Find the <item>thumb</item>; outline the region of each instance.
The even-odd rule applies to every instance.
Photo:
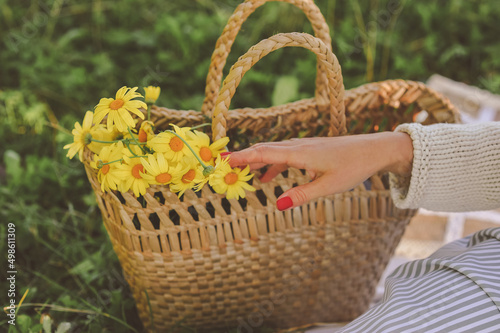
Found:
[[[283,193],[278,199],[276,203],[278,210],[282,211],[288,209],[302,205],[313,199],[326,195],[331,194],[331,187],[326,184],[325,180],[317,179],[309,183],[295,187]]]

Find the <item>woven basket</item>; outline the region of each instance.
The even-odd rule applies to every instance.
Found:
[[[284,191],[311,180],[301,170],[291,169],[267,183],[261,184],[255,176],[252,184],[258,191],[247,193],[245,200],[226,199],[205,186],[201,192],[187,191],[180,199],[166,187],[152,185],[144,196],[137,198],[131,193],[102,193],[95,172],[89,165],[92,155],[87,149],[85,156],[86,171],[97,197],[107,231],[136,301],[140,317],[148,329],[164,332],[181,322],[185,326],[201,328],[239,327],[247,330],[264,325],[268,327],[293,327],[316,322],[350,321],[367,309],[381,274],[415,211],[397,209],[391,200],[385,175],[377,175],[351,191],[314,200],[303,206],[284,212],[275,209],[276,198]],[[282,140],[300,135],[311,136],[340,135],[392,129],[399,123],[412,121],[413,117],[425,110],[427,115],[425,123],[458,121],[457,112],[448,101],[421,83],[399,80],[368,84],[344,93],[340,65],[331,51],[328,29],[317,7],[309,0],[287,0],[303,10],[311,21],[317,38],[299,33],[280,34],[262,41],[253,47],[232,67],[219,92],[222,69],[235,36],[246,17],[265,1],[245,1],[237,8],[216,45],[207,80],[206,98],[201,112],[153,108],[153,120],[159,129],[166,129],[169,123],[192,126],[202,123],[212,117],[212,138],[246,136],[252,139],[241,146],[257,141]],[[314,98],[265,109],[238,109],[228,112],[231,99],[243,75],[260,59],[274,50],[290,46],[303,47],[315,53],[318,60],[317,90]]]

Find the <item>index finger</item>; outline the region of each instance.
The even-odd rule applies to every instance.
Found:
[[[250,165],[252,169],[260,168],[266,165],[275,164],[284,164],[288,165],[291,151],[287,146],[271,144],[260,144],[240,151],[234,152],[230,154],[229,164],[233,167]]]

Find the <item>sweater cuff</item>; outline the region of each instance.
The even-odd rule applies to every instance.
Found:
[[[422,125],[415,123],[408,124],[403,124],[398,126],[395,131],[406,133],[411,137],[413,148],[413,159],[411,176],[399,176],[392,173],[389,174],[389,178],[391,187],[391,195],[396,206],[403,209],[408,209],[419,208],[423,193],[422,189],[422,185],[425,181],[424,177],[427,172],[428,166],[425,162],[429,160],[429,154],[428,143],[425,139],[424,129]]]
[[[437,124],[424,126],[416,123],[404,124],[397,127],[396,131],[408,133],[412,139],[414,155],[412,165],[411,179],[394,175],[390,175],[391,189],[391,194],[396,205],[401,208],[425,208],[431,210],[455,212],[465,211],[494,209],[500,207],[500,122],[462,125],[458,124]]]

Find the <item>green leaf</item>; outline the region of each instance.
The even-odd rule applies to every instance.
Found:
[[[63,323],[59,324],[55,333],[64,333],[68,332],[71,328],[71,324],[68,322],[61,322]]]
[[[62,48],[66,47],[72,42],[75,40],[85,36],[88,32],[87,33],[86,29],[79,27],[81,28],[76,28],[72,29],[65,33],[60,37],[59,38],[57,42],[58,47]]]
[[[451,60],[452,62],[454,57],[459,58],[459,57],[467,55],[467,50],[464,46],[457,44],[456,44],[446,50],[442,54],[439,60],[443,64],[448,64]]]
[[[277,81],[274,88],[272,96],[272,102],[273,106],[283,104],[294,101],[298,98],[299,86],[299,81],[296,77],[290,76],[281,76]]]
[[[14,186],[20,183],[22,179],[23,174],[23,170],[21,167],[21,158],[19,154],[15,151],[11,150],[7,150],[4,154],[4,162],[6,166],[7,180],[8,183],[14,185]]]
[[[52,325],[53,321],[51,317],[47,316],[43,316],[43,324],[42,322],[44,333],[51,333],[52,331]]]
[[[43,328],[42,324],[41,324],[37,323],[39,324],[34,324],[31,328],[30,332],[36,333],[41,332],[41,331]]]
[[[32,321],[31,317],[30,317],[27,315],[21,314],[23,315],[18,315],[16,319],[16,325],[18,325],[19,331],[22,332],[31,332]]]
[[[101,273],[99,267],[95,264],[102,261],[101,255],[97,252],[92,255],[88,258],[85,259],[69,270],[71,274],[77,275],[83,278],[83,280],[89,283],[99,277]]]

